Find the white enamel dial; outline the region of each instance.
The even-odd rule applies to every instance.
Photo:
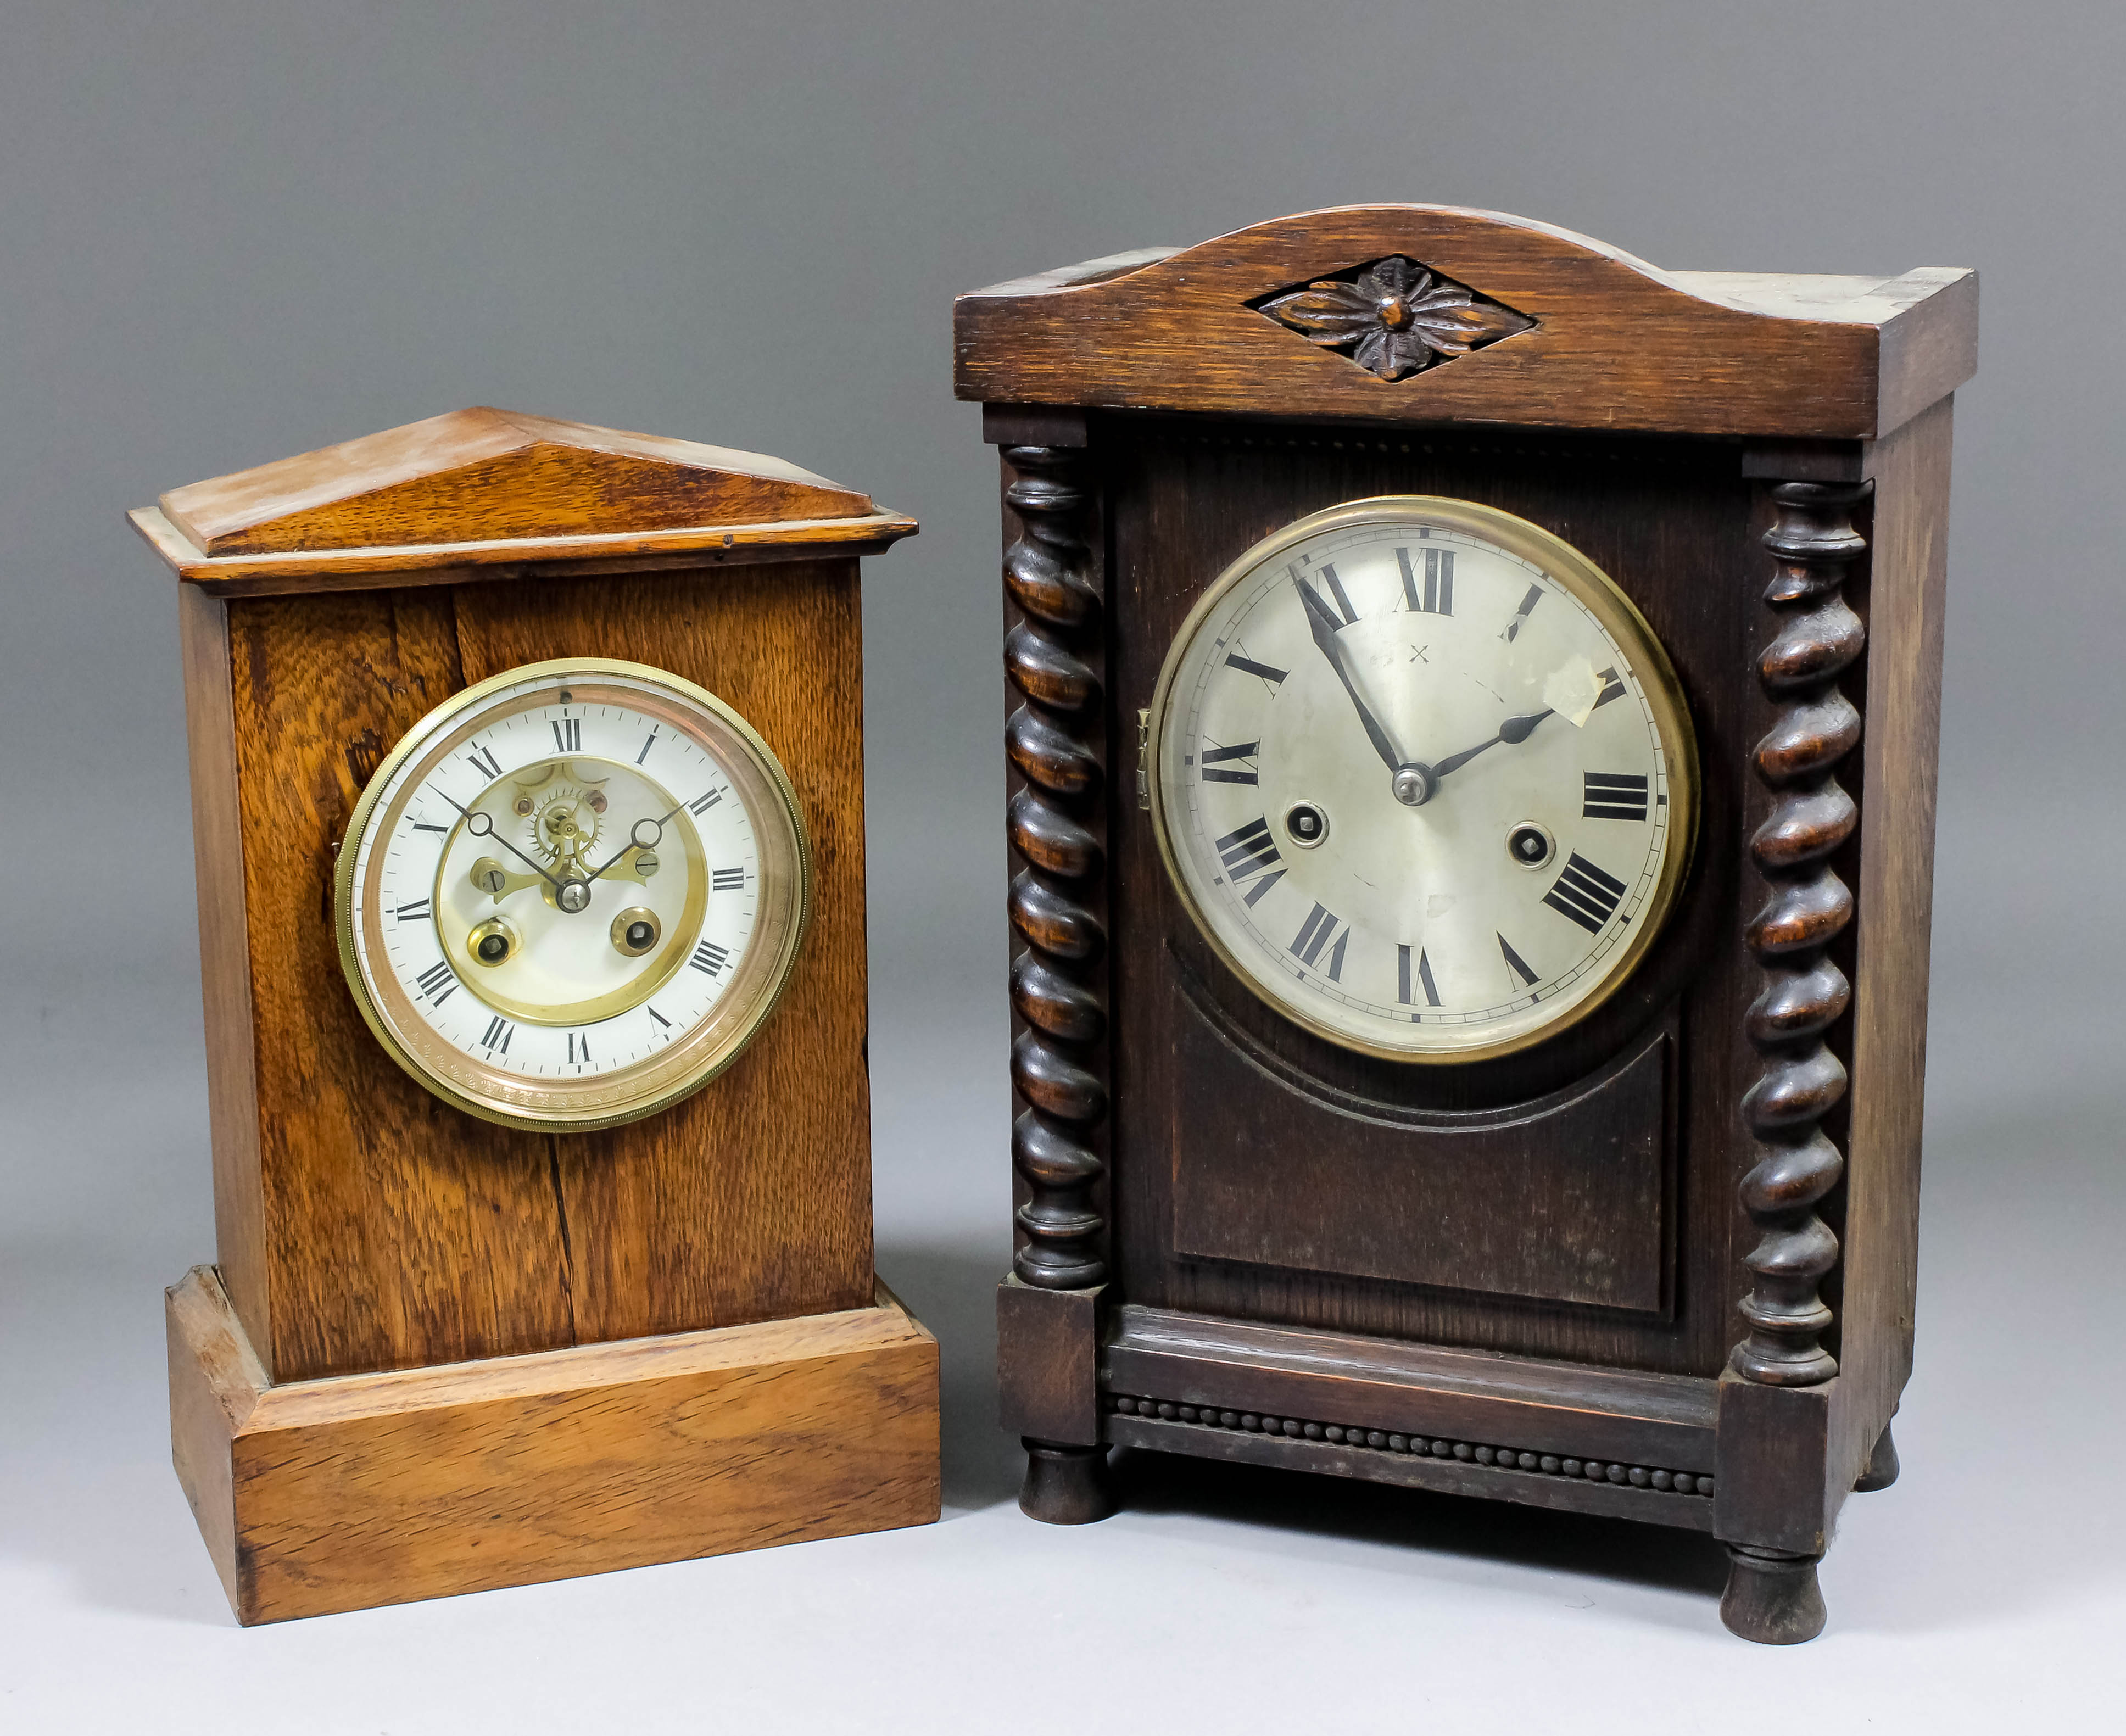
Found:
[[[343,960],[364,1017],[397,1060],[437,1095],[484,1117],[527,1126],[588,1128],[635,1119],[678,1100],[729,1064],[771,1009],[794,961],[809,902],[809,847],[793,794],[773,755],[737,715],[699,687],[647,666],[582,659],[523,667],[465,691],[417,724],[376,773],[352,818],[335,882]]]
[[[1301,521],[1252,549],[1211,586],[1175,639],[1152,708],[1149,758],[1155,820],[1165,861],[1192,915],[1228,965],[1280,1012],[1334,1042],[1393,1059],[1463,1062],[1527,1046],[1584,1015],[1625,979],[1665,917],[1686,866],[1694,817],[1694,759],[1689,721],[1668,658],[1628,599],[1578,551],[1523,519],[1462,501],[1396,496],[1352,502]]]

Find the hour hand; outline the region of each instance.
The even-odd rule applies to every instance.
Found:
[[[1431,769],[1435,779],[1442,778],[1499,743],[1515,746],[1525,741],[1545,718],[1556,714],[1547,707],[1543,710],[1509,719],[1500,724],[1498,733],[1487,741],[1442,760]]]
[[[639,819],[631,829],[629,842],[588,876],[590,880],[609,877],[645,883],[657,872],[659,864],[656,847],[661,842],[665,825],[680,811],[676,807],[662,818]]]
[[[1405,764],[1386,733],[1362,698],[1344,662],[1338,638],[1339,625],[1334,615],[1310,586],[1295,573],[1292,578],[1306,614],[1314,642],[1336,672],[1377,753],[1392,774]]]
[[[654,849],[631,845],[598,870],[593,879],[622,880],[646,883],[656,874],[660,861]]]

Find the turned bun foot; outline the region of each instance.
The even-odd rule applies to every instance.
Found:
[[[1872,1451],[1868,1464],[1854,1486],[1855,1492],[1873,1492],[1885,1488],[1896,1483],[1901,1467],[1890,1425],[1886,1425]]]
[[[1108,1447],[1053,1444],[1026,1437],[1022,1442],[1028,1454],[1027,1471],[1019,1498],[1020,1509],[1030,1517],[1051,1525],[1080,1525],[1105,1519],[1115,1511],[1108,1473]]]
[[[1793,1644],[1812,1639],[1821,1631],[1827,1616],[1817,1578],[1818,1556],[1788,1554],[1730,1545],[1730,1573],[1721,1604],[1721,1616],[1731,1633],[1760,1644]]]

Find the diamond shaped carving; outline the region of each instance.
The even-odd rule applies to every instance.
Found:
[[[1319,347],[1338,351],[1385,380],[1398,380],[1535,326],[1535,321],[1402,255],[1391,256],[1249,304]]]

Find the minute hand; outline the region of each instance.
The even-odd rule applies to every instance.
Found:
[[[1377,754],[1392,774],[1405,763],[1362,698],[1343,661],[1337,637],[1338,623],[1313,590],[1295,574],[1293,581],[1302,599],[1315,644],[1335,668]]]
[[[1501,743],[1515,746],[1526,740],[1543,719],[1555,714],[1550,708],[1506,719],[1492,738],[1439,762],[1431,768],[1435,779],[1443,778],[1492,747]]]
[[[477,837],[490,837],[515,855],[558,890],[562,883],[536,861],[515,845],[497,830],[490,815],[465,808],[442,790],[437,790],[465,819],[468,833]]]

